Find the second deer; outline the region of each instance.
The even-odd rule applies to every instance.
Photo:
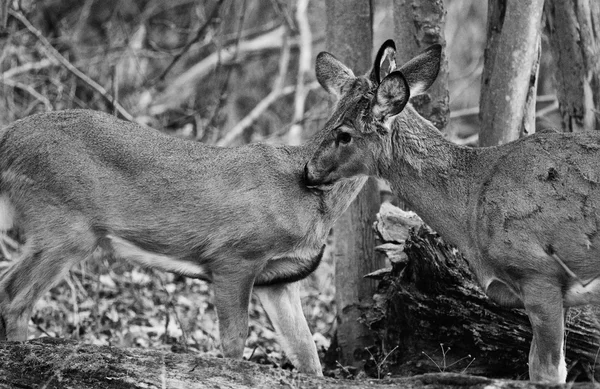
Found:
[[[600,302],[600,136],[597,132],[581,133],[538,133],[498,147],[468,148],[448,142],[436,128],[407,104],[409,97],[422,93],[434,82],[440,67],[441,46],[434,45],[377,83],[363,77],[355,77],[349,69],[329,53],[321,53],[317,59],[318,80],[329,90],[341,95],[341,103],[324,130],[329,133],[305,167],[306,182],[325,191],[339,179],[364,175],[374,175],[388,180],[396,194],[445,239],[460,248],[486,294],[502,305],[525,308],[533,329],[533,337],[529,357],[529,376],[534,381],[565,382],[567,374],[563,348],[564,338],[564,314],[567,307]]]

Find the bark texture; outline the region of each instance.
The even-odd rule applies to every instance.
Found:
[[[395,31],[395,39],[397,47],[397,62],[400,66],[431,45],[437,43],[445,45],[444,31],[445,19],[445,12],[442,0],[398,0],[393,2],[393,8]],[[417,111],[424,117],[431,121],[438,129],[443,130],[447,123],[449,115],[448,70],[447,58],[443,51],[442,56],[442,64],[437,79],[430,89],[423,95],[413,98],[412,102]]]
[[[379,207],[380,198],[376,182],[370,178],[363,189],[349,208],[338,221],[334,228],[335,242],[334,252],[336,267],[335,279],[338,326],[335,346],[330,349],[330,358],[338,360],[342,365],[349,365],[361,369],[365,358],[365,346],[370,344],[370,333],[364,325],[358,322],[363,307],[370,304],[376,285],[370,280],[364,280],[362,276],[382,266],[375,254],[372,226]],[[370,1],[360,0],[335,0],[326,2],[327,25],[326,30],[326,49],[354,71],[357,75],[366,73],[372,66],[372,18]]]
[[[566,1],[562,0],[547,0],[545,7],[546,25],[549,33],[551,50],[556,70],[557,95],[562,119],[563,130],[571,132],[577,131],[598,130],[600,105],[600,2],[593,0]]]
[[[535,133],[535,99],[541,43],[540,38],[541,21],[544,0],[519,1],[499,0],[488,0],[488,41],[484,56],[480,106],[481,128],[479,138],[479,146],[491,146],[510,142],[525,134]]]
[[[363,319],[380,337],[371,349],[376,358],[366,368],[371,371],[378,369],[375,361],[380,361],[387,355],[387,371],[404,376],[436,371],[462,372],[490,377],[528,380],[528,354],[532,336],[530,324],[523,310],[503,308],[487,298],[475,281],[465,259],[452,247],[444,243],[439,236],[422,224],[416,215],[412,216],[389,204],[383,204],[375,226],[384,244],[378,247],[390,260],[392,267],[376,275],[381,281],[375,305]],[[600,327],[593,309],[571,309],[568,316],[566,335],[566,356],[569,373],[567,382],[577,380],[591,381],[600,379],[600,367],[597,360],[600,347]]]
[[[382,380],[365,379],[351,380],[312,377],[249,362],[184,354],[176,354],[167,352],[82,345],[67,341],[48,338],[22,343],[0,343],[0,389],[26,388],[129,389],[177,388],[246,389],[303,388],[338,389],[345,388],[384,389],[400,388],[409,389],[474,389],[478,388],[495,389],[527,389],[560,388],[565,386],[549,386],[524,382],[497,380],[481,377],[453,374],[428,374],[414,377]],[[575,385],[569,388],[579,389],[586,386]]]

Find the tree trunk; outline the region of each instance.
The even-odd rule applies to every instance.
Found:
[[[397,62],[399,66],[411,59],[430,45],[436,43],[445,44],[444,32],[445,18],[445,13],[442,0],[399,0],[394,2],[393,8],[395,31],[395,36],[397,47]],[[439,74],[436,80],[426,93],[412,100],[413,105],[420,114],[432,122],[438,129],[443,130],[447,123],[449,115],[448,68],[445,52],[442,52],[442,63]]]
[[[600,35],[600,2],[593,0],[568,1],[562,0],[548,0],[544,11],[546,16],[546,23],[549,34],[553,59],[556,65],[556,72],[557,94],[562,120],[563,130],[568,132],[594,130],[600,129],[598,113],[600,109]]]
[[[380,199],[376,181],[369,179],[363,189],[349,208],[339,219],[334,228],[335,242],[334,251],[336,268],[335,275],[337,315],[338,326],[336,340],[330,350],[330,358],[334,358],[342,364],[362,368],[365,357],[365,345],[370,344],[370,333],[364,325],[358,322],[363,307],[369,305],[376,287],[374,281],[362,279],[364,275],[382,266],[374,250],[374,238],[372,227],[379,205]],[[327,31],[326,50],[332,53],[358,75],[366,73],[370,69],[372,62],[372,18],[370,1],[361,0],[336,0],[326,2]]]
[[[370,350],[375,357],[366,368],[373,374],[379,368],[378,363],[387,356],[384,374],[388,372],[405,376],[439,371],[460,372],[498,378],[528,379],[528,354],[532,336],[529,321],[523,310],[503,308],[487,298],[474,279],[466,261],[454,248],[444,243],[439,236],[422,224],[416,215],[411,216],[390,204],[383,204],[375,227],[384,244],[377,248],[385,252],[393,266],[386,272],[378,272],[378,278],[383,278],[375,299],[376,303],[363,319],[380,337]],[[566,328],[566,357],[569,370],[568,382],[576,379],[589,381],[600,378],[597,356],[600,345],[599,333],[600,325],[591,309],[570,310]]]
[[[519,1],[497,0],[488,0],[488,40],[484,58],[484,66],[482,80],[480,108],[481,128],[479,139],[479,146],[489,146],[508,143],[525,134],[535,133],[535,101],[541,42],[540,38],[541,20],[544,0]]]

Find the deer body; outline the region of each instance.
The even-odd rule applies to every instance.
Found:
[[[333,88],[338,85],[342,102],[324,131],[329,132],[305,168],[306,181],[311,187],[326,188],[343,178],[364,175],[375,175],[388,180],[396,193],[430,226],[462,251],[484,291],[499,304],[525,308],[533,328],[533,338],[529,358],[530,379],[540,381],[565,382],[567,373],[563,350],[565,307],[600,302],[600,135],[595,132],[570,134],[543,132],[501,146],[475,149],[459,146],[447,141],[430,122],[424,119],[407,103],[410,96],[421,93],[433,83],[439,69],[441,46],[435,45],[377,83],[352,75],[351,71],[329,54],[319,54],[317,69],[324,69],[318,81]],[[367,85],[357,91],[355,85]],[[394,46],[389,40],[384,46]]]
[[[15,263],[0,279],[0,340],[26,340],[27,325],[34,303],[74,265],[98,250],[108,251],[119,257],[148,266],[213,282],[221,339],[225,356],[241,358],[247,333],[249,299],[253,286],[282,341],[283,349],[297,368],[307,373],[322,374],[317,352],[301,308],[297,282],[318,267],[328,231],[364,184],[365,178],[346,180],[324,195],[306,189],[302,176],[303,165],[316,147],[316,139],[300,147],[273,146],[258,144],[234,148],[220,148],[177,139],[95,111],[75,110],[48,113],[25,118],[0,131],[0,248],[5,255],[15,257]]]
[[[492,297],[506,305],[522,306],[520,281],[529,277],[534,278],[546,273],[545,277],[559,280],[565,290],[564,305],[570,306],[593,302],[600,303],[600,298],[594,281],[600,277],[600,185],[600,135],[595,133],[549,133],[535,134],[503,146],[475,149],[456,145],[448,141],[428,122],[408,106],[396,119],[400,130],[395,132],[384,164],[380,171],[381,177],[388,179],[395,192],[419,214],[423,220],[463,252],[480,283]]]

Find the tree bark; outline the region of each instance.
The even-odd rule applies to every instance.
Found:
[[[421,224],[417,216],[412,216],[389,204],[383,204],[375,227],[384,244],[377,249],[385,252],[393,266],[386,273],[379,272],[378,277],[383,279],[375,299],[376,303],[362,319],[380,336],[371,349],[375,361],[380,361],[388,354],[386,371],[404,376],[436,371],[461,372],[498,378],[528,379],[528,354],[532,336],[529,321],[523,310],[503,308],[487,298],[474,279],[466,261],[454,248],[444,243],[437,234]],[[597,356],[600,345],[599,325],[592,309],[571,310],[567,320],[566,341],[566,357],[569,370],[568,382],[575,380],[596,380],[600,377]],[[371,372],[378,367],[373,360],[366,368]]]
[[[437,43],[445,45],[444,31],[445,19],[445,12],[442,0],[399,0],[393,2],[393,8],[396,44],[397,44],[397,61],[399,66],[411,59],[430,45]],[[417,111],[424,117],[431,121],[439,130],[443,130],[448,122],[449,113],[448,66],[445,52],[442,52],[442,63],[439,74],[436,80],[426,93],[420,96],[413,98],[412,102]]]
[[[369,273],[382,265],[374,250],[374,239],[372,227],[380,203],[380,199],[376,181],[369,179],[362,190],[346,212],[340,218],[334,227],[335,244],[334,251],[336,268],[335,275],[337,318],[338,326],[336,340],[330,350],[329,358],[335,358],[340,364],[361,368],[366,359],[364,346],[370,343],[370,333],[364,325],[358,322],[363,307],[370,305],[376,286],[373,281],[363,279],[363,275]],[[372,15],[370,2],[362,0],[336,0],[326,2],[327,25],[326,30],[326,50],[332,53],[358,75],[364,74],[370,69],[372,62]]]
[[[481,128],[479,139],[479,146],[489,146],[508,143],[525,134],[535,133],[535,101],[541,42],[540,35],[543,0],[522,1],[488,0],[488,41],[484,56],[484,66],[482,80],[480,108]]]
[[[563,130],[569,132],[593,130],[600,130],[598,113],[600,109],[600,32],[600,3],[596,0],[565,1],[561,0],[548,0],[545,7],[546,24],[549,34],[552,54],[556,69],[557,94],[562,120]]]
[[[177,354],[168,352],[137,349],[124,349],[78,344],[74,342],[50,338],[45,338],[24,343],[17,342],[0,343],[0,389],[27,388],[127,389],[182,388],[272,389],[305,388],[334,389],[349,388],[372,389],[423,389],[427,388],[468,389],[484,388],[491,389],[540,389],[546,386],[525,382],[503,381],[473,376],[440,373],[378,381],[371,379],[340,380],[309,376],[250,362],[188,354]]]

